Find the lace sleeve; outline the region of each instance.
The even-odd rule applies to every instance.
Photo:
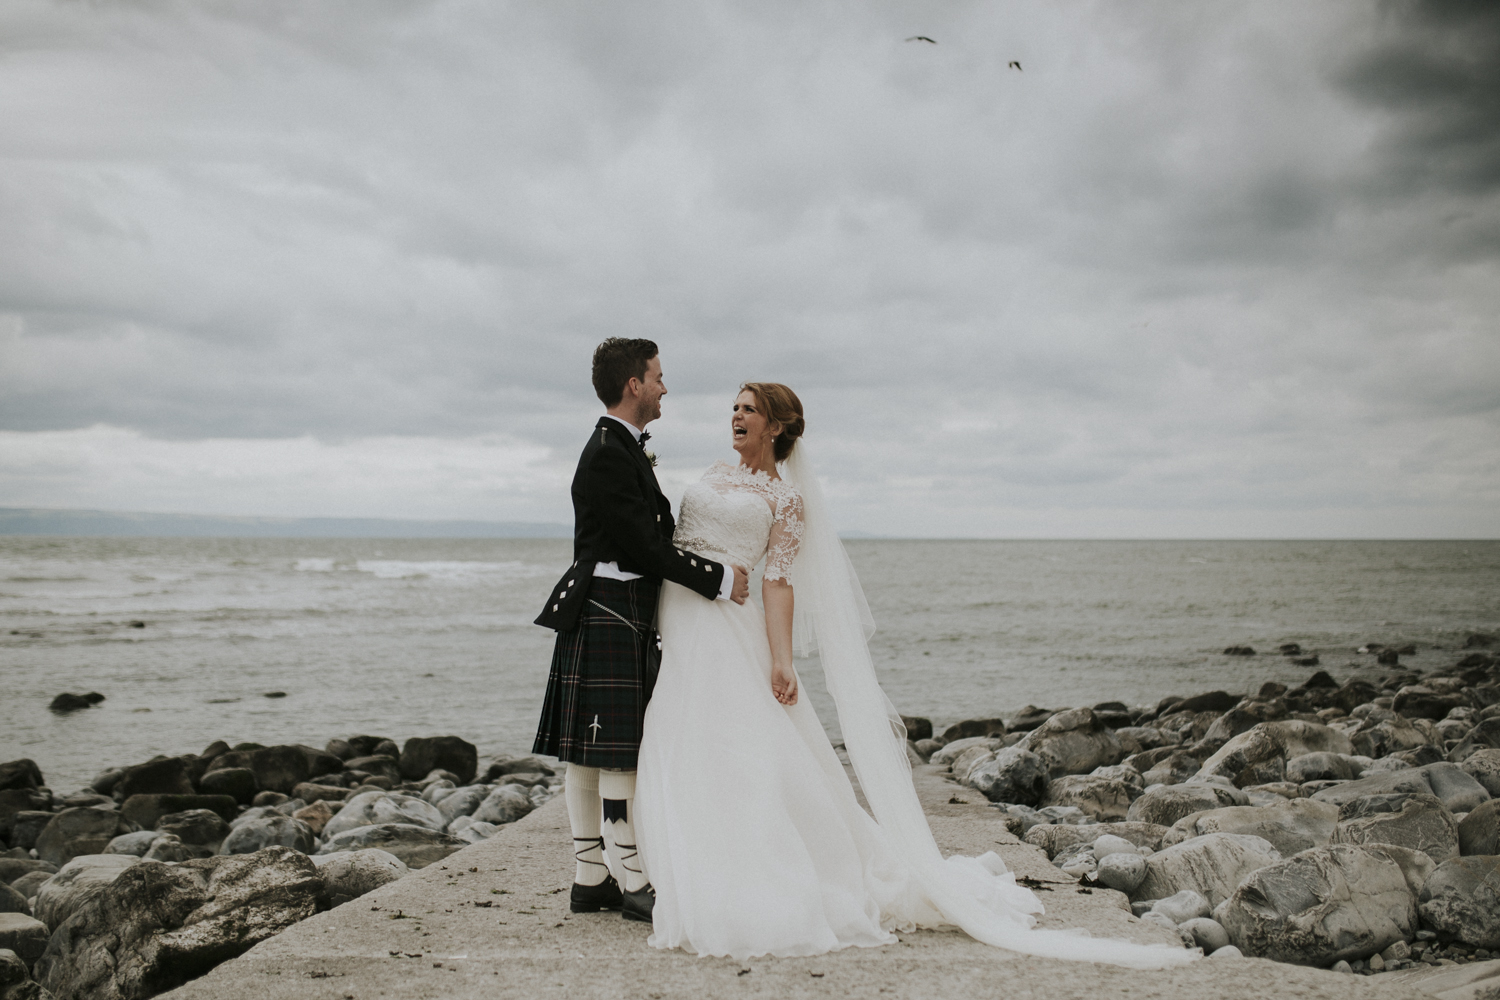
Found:
[[[801,495],[789,489],[785,495],[776,497],[773,523],[769,537],[764,579],[789,581],[792,566],[797,554],[804,531],[803,508]]]

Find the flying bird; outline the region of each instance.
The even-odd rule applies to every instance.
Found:
[[[1021,64],[1017,61],[1010,61],[1008,64],[1008,68],[1012,68],[1018,71],[1022,71]]]
[[[934,39],[926,36],[922,36],[913,36],[904,40],[907,42],[919,41],[933,44],[937,44]]]

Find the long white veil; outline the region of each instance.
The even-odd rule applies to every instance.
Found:
[[[900,860],[911,869],[915,890],[947,920],[981,942],[1036,956],[1110,963],[1133,968],[1159,968],[1193,961],[1201,953],[1179,948],[1088,937],[1085,932],[1034,929],[1031,913],[1041,911],[1032,893],[1016,885],[997,855],[943,858],[933,838],[915,790],[906,749],[906,732],[897,712],[878,683],[867,643],[875,624],[853,566],[831,522],[822,490],[811,468],[806,443],[800,440],[783,468],[786,479],[802,494],[804,532],[791,575],[795,594],[794,649],[800,655],[819,654],[828,690],[834,700],[846,749],[872,814]]]

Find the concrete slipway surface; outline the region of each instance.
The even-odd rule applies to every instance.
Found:
[[[623,921],[618,914],[570,914],[567,901],[573,866],[565,806],[560,796],[501,833],[358,900],[308,919],[164,997],[174,1000],[420,1000],[490,1000],[501,997],[619,1000],[701,1000],[705,998],[989,998],[1225,1000],[1274,997],[1481,1000],[1500,979],[1467,985],[1481,966],[1444,968],[1449,980],[1438,984],[1421,970],[1366,978],[1252,959],[1204,960],[1171,971],[1146,971],[1033,958],[980,944],[956,929],[899,934],[900,943],[876,949],[854,948],[813,958],[732,960],[660,951],[647,946],[648,925]],[[946,853],[998,852],[1014,872],[1046,883],[1039,896],[1048,909],[1041,926],[1086,928],[1091,934],[1143,941],[1169,941],[1168,933],[1131,917],[1124,895],[1100,888],[1087,893],[1050,864],[1043,853],[1010,835],[982,797],[943,780],[934,767],[917,767],[918,786],[936,839]]]

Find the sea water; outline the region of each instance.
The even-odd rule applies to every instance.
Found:
[[[73,791],[103,767],[198,750],[215,740],[322,744],[334,736],[458,734],[488,752],[528,751],[545,685],[553,634],[530,623],[571,554],[567,540],[46,538],[0,536],[0,760],[33,757],[57,791]],[[1307,542],[860,541],[847,542],[879,626],[871,646],[883,686],[899,710],[943,724],[968,717],[1003,717],[1028,704],[1054,708],[1118,700],[1135,705],[1216,688],[1241,693],[1269,680],[1297,683],[1313,672],[1276,654],[1279,644],[1297,642],[1337,678],[1386,672],[1358,648],[1369,642],[1418,646],[1402,662],[1422,670],[1449,665],[1469,632],[1500,632],[1500,542]],[[799,663],[805,689],[832,734],[838,727],[815,661]],[[55,715],[47,703],[63,691],[106,695],[96,708]],[[1253,657],[1223,656],[1230,645],[1253,646]]]

